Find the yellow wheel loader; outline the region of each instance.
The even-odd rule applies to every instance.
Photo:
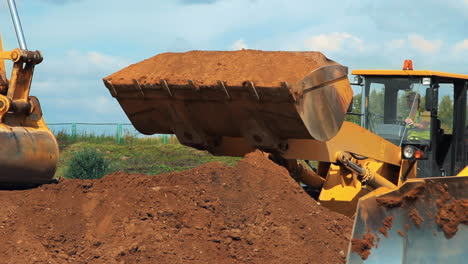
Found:
[[[45,124],[42,114],[41,107],[37,98],[29,95],[34,69],[43,59],[40,51],[28,51],[21,27],[14,0],[8,0],[9,5],[20,47],[11,51],[4,51],[0,39],[0,185],[11,185],[38,184],[51,182],[55,172],[58,160],[58,145],[54,136]],[[6,74],[5,59],[13,62],[11,78],[7,79]]]
[[[117,100],[136,129],[145,134],[174,133],[182,144],[210,152],[215,155],[242,156],[256,149],[268,152],[272,160],[286,167],[294,178],[319,192],[318,199],[323,206],[356,218],[347,263],[465,263],[468,253],[464,246],[468,244],[468,193],[466,189],[468,169],[463,170],[468,163],[467,102],[468,75],[441,72],[412,70],[412,61],[406,61],[403,70],[355,70],[354,93],[348,78],[348,69],[317,52],[269,52],[253,50],[234,51],[192,51],[184,53],[165,53],[127,67],[105,78],[104,83],[113,97]],[[310,170],[296,160],[316,161],[316,167]]]

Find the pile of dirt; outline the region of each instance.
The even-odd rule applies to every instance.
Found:
[[[191,170],[154,176],[113,173],[99,180],[64,180],[58,183],[29,190],[0,192],[0,237],[2,241],[0,247],[1,263],[344,263],[352,222],[349,218],[323,208],[307,195],[289,176],[286,170],[269,161],[260,151],[248,155],[234,167],[227,167],[218,163],[211,163]]]
[[[193,51],[182,53],[163,53],[127,67],[105,78],[105,80],[111,81],[114,85],[132,85],[135,79],[142,85],[159,84],[162,78],[170,84],[187,85],[190,79],[195,85],[205,86],[216,85],[219,80],[230,86],[241,86],[244,81],[252,81],[256,86],[273,87],[279,87],[281,82],[293,84],[302,79],[313,70],[323,66],[337,64],[319,52],[295,52],[248,50],[238,51]]]

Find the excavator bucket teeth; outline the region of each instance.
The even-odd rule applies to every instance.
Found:
[[[254,147],[272,150],[284,149],[286,140],[290,138],[328,140],[336,134],[342,125],[345,114],[352,98],[352,93],[347,76],[347,68],[332,61],[319,52],[270,52],[251,50],[235,51],[194,51],[183,53],[165,53],[127,67],[105,78],[104,82],[109,91],[118,101],[136,129],[145,134],[166,133],[175,133],[181,143],[201,149],[212,150],[219,146],[224,137],[243,137]]]
[[[348,264],[365,263],[461,263],[465,263],[468,258],[468,252],[465,247],[468,243],[468,190],[466,188],[468,181],[468,177],[464,176],[448,177],[417,179],[408,181],[396,190],[378,196],[364,197],[359,202],[348,257]]]

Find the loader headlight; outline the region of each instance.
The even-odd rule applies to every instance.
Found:
[[[403,157],[407,159],[412,159],[414,157],[415,151],[414,147],[410,145],[406,145],[403,149]]]
[[[427,159],[427,155],[426,154],[430,146],[426,145],[413,144],[409,144],[407,145],[403,145],[402,150],[402,159],[420,160]]]

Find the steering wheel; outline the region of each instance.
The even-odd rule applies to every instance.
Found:
[[[408,125],[405,121],[398,119],[394,119],[396,120],[392,120],[392,123],[400,126],[400,133],[399,131],[400,139],[400,144],[402,144],[403,140],[407,140],[408,133],[413,129],[413,127],[412,125]]]
[[[392,121],[392,123],[396,125],[405,126],[407,125],[405,121],[395,119],[395,120]]]

